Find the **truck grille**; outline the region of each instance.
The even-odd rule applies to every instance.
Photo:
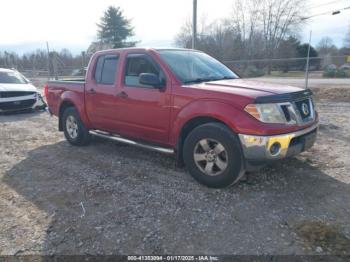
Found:
[[[11,111],[27,109],[32,107],[36,101],[35,99],[28,99],[30,100],[25,100],[6,102],[1,102],[0,105],[0,110],[5,111]]]
[[[5,92],[0,92],[0,98],[4,98],[17,97],[26,96],[35,94],[35,92],[25,91],[3,91]]]
[[[299,123],[300,124],[305,124],[313,120],[314,120],[315,113],[312,100],[310,97],[308,97],[292,102],[290,102],[280,103],[280,107],[285,117],[287,122],[291,124]]]

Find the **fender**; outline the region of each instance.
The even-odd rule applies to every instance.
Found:
[[[199,117],[210,117],[218,120],[226,124],[233,132],[238,133],[239,131],[237,124],[244,119],[243,112],[232,105],[227,103],[223,101],[212,100],[208,99],[199,99],[201,100],[196,100],[190,103],[183,108],[177,114],[174,118],[173,127],[171,131],[170,138],[171,144],[176,145],[182,129],[185,124],[192,119]]]
[[[60,112],[62,105],[66,102],[68,102],[74,105],[74,106],[78,111],[80,117],[84,125],[89,129],[93,128],[92,127],[87,115],[85,108],[84,93],[79,93],[71,91],[66,91],[61,94],[59,108],[59,112]]]

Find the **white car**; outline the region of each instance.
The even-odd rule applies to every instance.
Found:
[[[0,68],[0,112],[20,111],[24,110],[33,109],[45,109],[46,105],[37,89],[30,82],[30,81],[17,71],[9,69],[4,69]]]

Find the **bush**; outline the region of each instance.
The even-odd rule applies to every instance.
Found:
[[[265,71],[261,69],[257,68],[254,66],[249,66],[244,70],[243,75],[246,77],[258,77],[263,76],[265,75]]]
[[[342,69],[326,69],[323,73],[323,77],[334,78],[346,78],[350,77],[349,71],[348,73],[346,70]]]
[[[341,70],[336,70],[335,77],[340,78],[344,78],[349,77],[348,72],[344,71],[346,70],[339,69]]]

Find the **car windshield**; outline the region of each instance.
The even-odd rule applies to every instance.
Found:
[[[240,78],[228,68],[224,65],[210,56],[204,53],[195,51],[173,50],[159,50],[159,53],[162,58],[168,65],[173,72],[183,83],[187,84],[203,82],[208,81],[213,81],[227,79],[235,79]]]
[[[6,84],[27,84],[27,82],[25,78],[20,74],[16,72],[8,71],[0,71],[0,85],[1,83]]]

